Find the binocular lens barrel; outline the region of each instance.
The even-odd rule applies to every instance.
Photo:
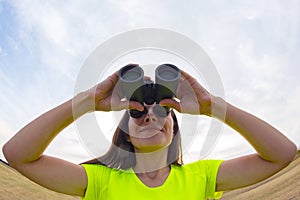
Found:
[[[129,100],[137,101],[142,104],[145,102],[147,104],[153,104],[154,102],[159,103],[162,99],[171,98],[175,96],[179,81],[180,77],[180,71],[175,65],[169,64],[163,64],[158,66],[155,71],[155,85],[152,81],[144,82],[144,72],[142,68],[137,65],[129,64],[120,69],[119,74],[119,80],[125,97]]]
[[[157,67],[155,73],[155,81],[157,86],[156,87],[156,97],[158,103],[161,99],[172,98],[175,96],[181,74],[179,68],[174,65],[170,64],[162,64]]]
[[[172,81],[178,81],[176,80],[180,78],[180,72],[179,67],[178,69],[175,65],[169,64],[162,64],[164,65],[159,65],[156,69],[156,75],[157,81],[162,80],[169,82]]]
[[[119,72],[119,80],[125,97],[128,99],[139,102],[143,105],[143,90],[142,86],[144,85],[144,79],[143,81],[144,76],[144,72],[142,68],[138,66],[133,64],[131,64],[124,66]]]
[[[125,81],[130,82],[134,82],[138,80],[140,79],[138,78],[142,75],[138,72],[140,71],[134,70],[130,70],[132,71],[128,71],[123,74],[122,77]]]

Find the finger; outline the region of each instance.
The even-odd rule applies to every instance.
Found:
[[[196,85],[200,85],[197,80],[197,79],[192,76],[186,72],[182,70],[181,71],[181,80],[185,81],[186,80],[191,86]]]
[[[196,78],[192,77],[191,75],[186,72],[182,70],[181,71],[181,76],[182,74],[181,81],[182,82],[188,82],[189,84],[193,89],[194,90],[199,92],[200,93],[208,93],[208,91],[198,82]]]
[[[111,83],[112,87],[113,86],[118,82],[119,78],[119,70],[113,73],[113,74],[108,77],[108,79]]]
[[[129,109],[135,109],[139,111],[143,111],[144,110],[144,106],[138,102],[134,101],[129,101]]]
[[[185,79],[180,79],[180,81],[176,91],[176,96],[178,99],[182,99],[185,95],[191,95],[189,94],[194,93],[194,90],[190,83]]]
[[[107,92],[112,90],[118,81],[118,71],[117,71],[111,75],[101,82],[100,83],[96,85],[95,89],[101,88],[102,92],[103,93],[107,93]]]
[[[114,106],[112,106],[112,110],[117,111],[127,109],[135,109],[141,111],[145,110],[144,109],[144,108],[139,102],[133,101],[120,101],[117,103],[113,103]]]
[[[159,104],[162,106],[167,106],[171,108],[173,108],[179,112],[181,112],[181,106],[180,102],[177,101],[173,99],[164,99],[162,100],[161,100]]]
[[[181,69],[180,72],[181,70],[181,78],[186,79],[192,78],[193,77],[186,72]]]

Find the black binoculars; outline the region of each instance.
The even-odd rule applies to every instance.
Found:
[[[155,71],[155,84],[153,81],[149,80],[144,81],[144,72],[142,68],[137,65],[130,64],[121,68],[119,72],[119,79],[124,96],[129,100],[136,101],[142,104],[145,103],[151,105],[154,103],[159,103],[163,99],[171,98],[175,97],[176,92],[180,78],[180,71],[175,65],[169,64],[163,64],[158,66]]]

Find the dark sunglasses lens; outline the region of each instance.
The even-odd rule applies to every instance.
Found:
[[[161,106],[157,104],[157,105],[154,106],[153,111],[155,114],[156,115],[160,117],[167,117],[170,112],[170,108],[165,106]]]
[[[138,118],[143,117],[141,116],[145,113],[137,110],[129,110],[129,113],[132,118]]]
[[[154,106],[153,109],[154,114],[159,117],[167,117],[169,114],[171,109],[169,108],[171,107],[161,106],[157,104],[157,105]],[[134,109],[133,110],[129,110],[129,113],[132,118],[139,118],[143,116],[143,115],[148,113],[148,111],[145,107],[143,111],[139,111]]]

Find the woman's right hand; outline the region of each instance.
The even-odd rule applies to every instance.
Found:
[[[81,101],[83,97],[85,102],[86,108],[83,108],[88,111],[86,112],[93,111],[117,111],[125,109],[136,109],[141,111],[143,110],[143,106],[139,103],[134,101],[128,101],[123,99],[124,96],[119,83],[118,72],[117,70],[116,72],[111,75],[103,81],[98,84],[92,88],[80,94],[79,95],[79,101]]]

